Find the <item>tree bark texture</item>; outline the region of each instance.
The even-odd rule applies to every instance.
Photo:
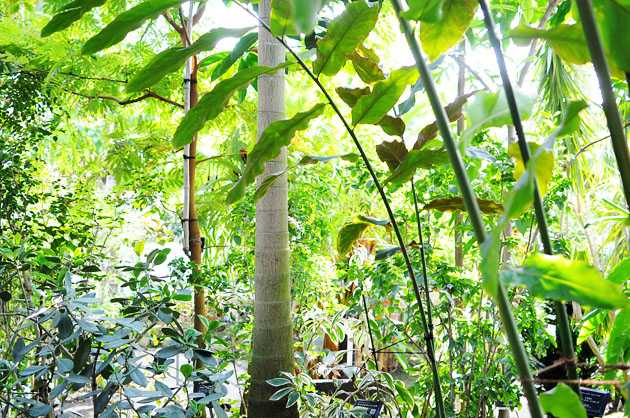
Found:
[[[287,397],[277,401],[269,401],[270,396],[278,389],[265,382],[269,379],[279,377],[280,371],[294,372],[293,335],[291,317],[292,306],[289,271],[288,192],[287,178],[285,173],[256,205],[255,279],[254,324],[249,372],[251,376],[248,400],[248,416],[253,418],[268,417],[298,417],[297,407],[286,409]],[[275,121],[285,119],[285,72],[281,70],[275,74],[259,76],[258,81],[258,139],[269,125]],[[258,65],[275,66],[285,61],[285,49],[265,28],[259,25]],[[279,157],[266,163],[266,172],[257,179],[259,183],[268,175],[285,169],[287,164],[286,147]],[[259,5],[259,17],[268,24],[270,20],[271,0],[263,0]]]

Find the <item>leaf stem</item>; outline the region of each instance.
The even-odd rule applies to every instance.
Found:
[[[486,231],[481,217],[481,213],[473,192],[463,161],[452,133],[448,119],[440,102],[435,85],[427,67],[412,29],[408,22],[400,16],[402,10],[399,0],[391,0],[393,6],[414,58],[435,116],[455,173],[458,184],[462,192],[464,202],[479,246],[486,240]],[[495,298],[512,353],[513,353],[525,395],[528,401],[532,418],[543,418],[544,414],[540,405],[534,384],[531,382],[532,376],[529,364],[529,359],[522,342],[505,289],[501,281],[499,281],[497,294]]]
[[[583,29],[600,87],[603,99],[603,107],[611,137],[613,148],[619,169],[623,188],[627,204],[630,206],[630,155],[616,101],[612,87],[609,67],[605,55],[603,46],[595,20],[592,4],[590,0],[576,0]]]
[[[501,43],[495,32],[493,17],[485,0],[478,0],[484,16],[484,20],[490,41],[493,47],[511,115],[518,139],[518,143],[524,165],[530,160],[531,154],[526,139],[519,110],[515,98],[512,84],[507,69]],[[554,308],[558,325],[560,348],[565,357],[575,360],[574,350],[570,324],[565,306],[561,301],[554,301]],[[546,215],[537,183],[534,179],[534,203],[535,213],[545,254],[553,256],[553,249],[547,223]],[[577,372],[575,368],[568,366],[567,371],[569,379],[577,379]],[[580,391],[579,386],[573,385],[573,390],[579,395]]]

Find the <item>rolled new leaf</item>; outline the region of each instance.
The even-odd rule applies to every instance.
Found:
[[[88,40],[83,47],[81,53],[84,55],[90,55],[114,45],[123,40],[128,33],[140,27],[146,20],[154,18],[171,8],[180,5],[184,0],[147,0],[117,16],[114,20],[96,35]]]
[[[313,70],[316,76],[322,74],[329,75],[333,75],[337,74],[345,62],[347,58],[368,35],[374,27],[378,18],[378,6],[368,6],[366,2],[361,1],[349,3],[344,11],[341,15],[331,22],[325,35],[317,44],[317,58],[313,63]]]
[[[294,64],[293,62],[286,62],[274,67],[259,66],[248,68],[239,72],[229,79],[222,81],[216,85],[212,91],[203,95],[201,99],[185,116],[175,132],[173,139],[173,145],[177,148],[191,143],[196,133],[201,130],[207,121],[215,118],[222,112],[230,99],[236,91],[246,87],[254,81],[259,75],[274,73],[278,70]]]
[[[107,0],[75,0],[62,8],[44,27],[41,32],[41,37],[46,37],[63,30],[70,26],[74,22],[79,20],[85,13],[94,8],[103,5]]]
[[[226,203],[229,205],[241,199],[245,194],[245,190],[248,185],[254,183],[257,177],[264,173],[266,162],[280,155],[282,147],[289,145],[296,132],[307,129],[311,120],[321,115],[325,109],[326,103],[321,103],[314,106],[306,112],[302,112],[287,120],[282,120],[274,122],[266,128],[252,150],[248,155],[247,163],[245,168],[241,177],[227,194]],[[281,173],[276,178],[270,179],[273,183]]]
[[[150,87],[157,83],[166,75],[176,71],[183,66],[188,58],[201,52],[213,50],[218,42],[225,37],[240,37],[255,28],[253,27],[233,29],[223,28],[214,29],[201,36],[189,47],[180,47],[170,48],[161,52],[157,55],[141,70],[130,80],[126,87],[126,92],[136,92]]]

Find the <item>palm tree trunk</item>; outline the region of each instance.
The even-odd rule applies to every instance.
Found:
[[[250,372],[250,386],[248,400],[248,416],[252,418],[265,417],[297,417],[297,407],[286,409],[286,397],[279,401],[269,401],[270,396],[278,389],[265,382],[269,379],[279,377],[279,371],[294,372],[293,335],[291,317],[292,302],[290,290],[289,265],[288,200],[287,177],[285,173],[256,205],[255,281],[254,324],[252,342]],[[258,80],[258,139],[270,123],[285,118],[285,80],[284,71],[280,71],[275,74],[260,76]],[[271,34],[259,25],[259,48],[258,65],[275,66],[285,61],[285,52],[283,46],[273,38]],[[259,182],[268,174],[284,170],[287,164],[286,148],[279,157],[266,163],[266,172],[259,178]],[[269,25],[271,8],[271,0],[264,0],[258,4],[260,19]]]

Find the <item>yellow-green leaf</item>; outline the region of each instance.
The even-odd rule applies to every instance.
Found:
[[[559,383],[556,387],[546,392],[540,393],[540,403],[545,413],[553,414],[554,417],[559,418],[587,418],[586,411],[579,397],[570,387],[563,383]]]
[[[456,197],[452,198],[439,198],[432,201],[425,205],[422,210],[436,210],[440,212],[444,212],[453,213],[459,211],[465,211],[466,209],[464,205],[462,197]],[[479,207],[482,212],[489,215],[499,215],[503,213],[503,207],[502,205],[491,200],[476,198]]]
[[[350,56],[353,67],[363,82],[370,84],[376,83],[381,80],[385,79],[384,73],[377,63],[371,57],[367,57],[360,55],[356,49]]]
[[[434,23],[425,22],[420,27],[420,38],[422,48],[431,61],[437,59],[440,55],[456,45],[473,20],[478,4],[477,0],[445,0],[442,6],[442,18]]]
[[[555,159],[553,152],[553,150],[543,150],[539,161],[536,166],[535,172],[537,182],[541,197],[543,197],[546,193],[548,184],[553,176],[553,171]],[[508,152],[509,156],[515,159],[514,175],[517,180],[521,177],[525,170],[518,142],[510,144]],[[541,145],[534,143],[529,143],[529,148],[531,153],[536,152]]]
[[[351,250],[354,244],[361,236],[366,229],[372,225],[366,222],[355,222],[344,225],[341,229],[338,234],[337,241],[337,251],[340,256],[344,256]]]
[[[80,19],[85,13],[94,8],[103,5],[107,0],[75,0],[62,8],[48,23],[41,31],[41,37],[46,37],[56,32],[63,30],[68,27],[74,22]]]

